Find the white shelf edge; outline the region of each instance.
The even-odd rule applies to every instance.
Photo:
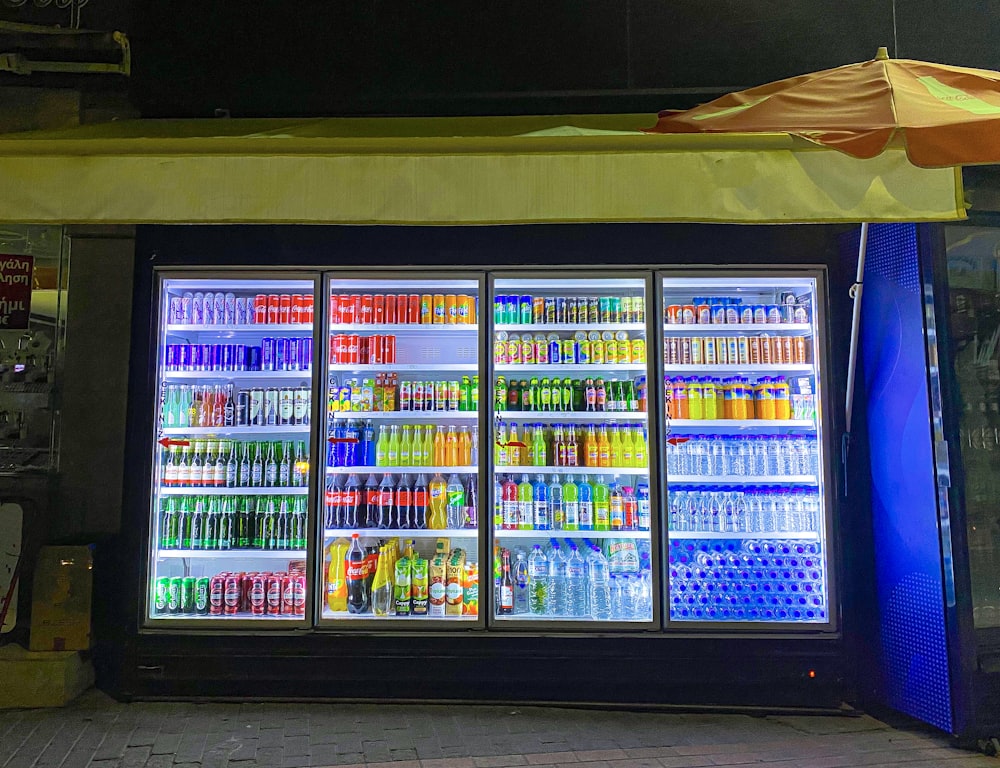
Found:
[[[362,419],[373,419],[377,420],[388,419],[406,419],[425,420],[448,419],[478,420],[479,416],[478,412],[445,410],[439,411],[411,411],[337,411],[333,413],[333,418],[337,420]]]
[[[248,426],[226,427],[165,427],[158,430],[164,435],[176,435],[180,436],[189,435],[199,436],[204,435],[240,435],[292,433],[307,433],[311,430],[309,425],[274,425],[270,426]]]
[[[819,479],[814,475],[738,476],[675,475],[667,473],[666,477],[668,484],[705,485],[790,485],[798,484],[805,485],[818,485]]]
[[[234,496],[251,495],[303,496],[308,495],[308,487],[253,487],[247,488],[225,487],[208,487],[187,486],[183,487],[160,487],[158,492],[160,496],[213,495],[225,496],[230,495]]]
[[[459,474],[478,474],[479,466],[458,466],[454,467],[442,466],[355,466],[351,467],[326,467],[326,474],[418,474],[422,473],[429,474],[448,474],[452,473]]]
[[[511,466],[506,466],[495,465],[493,474],[516,474],[520,473],[535,474],[588,475],[632,475],[649,476],[649,469],[645,467],[562,467],[521,465]]]
[[[508,364],[498,363],[493,366],[496,373],[537,371],[541,373],[552,372],[578,372],[631,371],[647,371],[648,363],[594,364]]]
[[[343,612],[334,612],[324,609],[322,613],[321,619],[327,621],[346,621],[350,622],[359,621],[384,622],[421,622],[425,621],[465,623],[474,622],[479,619],[479,615],[464,614],[458,615],[433,616],[428,613],[424,614],[391,615],[379,616],[372,613],[354,614]]]
[[[611,530],[607,531],[587,530],[568,531],[564,530],[520,530],[494,529],[494,535],[495,539],[508,538],[563,538],[578,539],[591,538],[598,539],[613,538],[636,539],[651,539],[651,531],[637,531],[633,530],[621,531]]]
[[[292,559],[305,558],[307,554],[306,550],[255,550],[251,549],[209,550],[171,550],[157,549],[157,558],[188,558],[211,559],[244,559],[248,558],[271,559]]]
[[[439,537],[460,538],[478,538],[478,529],[391,529],[369,528],[324,528],[324,539],[342,536],[349,538],[353,533],[358,533],[359,537],[400,538],[435,538]]]
[[[665,373],[742,373],[755,374],[778,373],[814,373],[814,365],[810,363],[794,364],[704,364],[700,365],[686,364],[664,364],[663,369]]]
[[[814,531],[791,531],[787,532],[779,531],[742,532],[692,531],[671,531],[666,534],[668,539],[686,540],[691,539],[737,539],[741,540],[760,539],[819,540],[819,534]]]
[[[307,370],[255,371],[221,370],[197,371],[163,371],[162,376],[163,380],[178,379],[185,379],[254,380],[297,378],[304,380],[310,380],[312,376],[312,369]]]
[[[727,419],[704,420],[692,419],[669,419],[669,426],[674,427],[701,427],[722,428],[726,427],[744,429],[779,427],[815,428],[815,421],[810,419],[796,420],[797,419],[777,420],[753,419],[749,420]]]

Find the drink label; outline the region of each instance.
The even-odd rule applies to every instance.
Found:
[[[581,528],[586,529],[590,528],[593,524],[593,502],[579,502],[579,524]]]

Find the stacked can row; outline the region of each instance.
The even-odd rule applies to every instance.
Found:
[[[611,379],[607,382],[601,377],[584,379],[535,378],[518,380],[512,378],[509,383],[504,376],[498,376],[495,386],[495,405],[498,410],[541,412],[645,412],[647,408],[647,385],[645,376],[636,377],[634,381]]]
[[[330,377],[328,409],[332,412],[382,412],[447,411],[474,412],[478,410],[479,376],[464,376],[460,379],[444,380],[404,380],[400,382],[396,373],[392,372],[366,379],[346,378],[339,386],[336,377]]]
[[[310,420],[311,404],[311,387],[262,387],[237,390],[233,384],[220,385],[165,385],[162,390],[161,423],[164,428],[187,428],[277,426],[307,426]]]
[[[809,476],[818,474],[819,457],[818,444],[814,435],[730,436],[698,434],[668,441],[666,449],[667,473],[673,475],[754,477],[759,476]]]
[[[285,324],[312,324],[314,314],[314,300],[311,294],[258,294],[251,296],[237,296],[231,292],[186,292],[180,296],[174,295],[170,297],[168,309],[168,323],[182,325],[244,325]]]
[[[593,331],[589,333],[582,331],[575,332],[573,338],[561,338],[558,333],[520,335],[498,330],[494,336],[494,363],[503,365],[508,364],[530,365],[535,364],[579,364],[610,365],[640,363],[646,363],[646,344],[643,338],[630,339],[627,332]]]
[[[167,487],[258,488],[306,487],[308,483],[309,465],[305,442],[273,442],[194,440],[168,441],[163,474],[163,485]]]
[[[312,337],[280,338],[264,337],[259,346],[239,344],[166,344],[165,370],[169,372],[197,371],[214,372],[277,371],[309,371],[312,365],[313,347]]]
[[[497,295],[494,299],[494,322],[498,325],[555,324],[600,324],[645,323],[645,304],[643,296],[546,296],[520,295]]]
[[[376,335],[364,336],[357,334],[346,334],[338,333],[330,335],[329,350],[329,357],[331,364],[342,365],[370,365],[396,363],[396,335]]]
[[[716,297],[694,297],[689,304],[673,303],[664,305],[663,322],[670,325],[681,324],[729,324],[773,324],[792,323],[803,324],[809,322],[809,304],[800,303],[793,293],[782,294],[778,304],[744,304],[740,298]]]
[[[160,577],[154,581],[153,615],[235,615],[247,613],[253,616],[269,615],[276,616],[303,616],[305,612],[306,594],[306,577],[298,572],[279,571],[275,572],[223,572],[210,577]]]
[[[167,496],[160,501],[159,544],[161,550],[193,550],[216,551],[245,550],[305,550],[307,541],[307,499],[303,496],[251,496],[247,495],[209,496]]]
[[[668,335],[664,339],[664,362],[673,365],[746,365],[803,364],[808,362],[810,344],[807,338],[800,336],[772,336],[763,333],[750,336],[697,336],[693,337]]]
[[[475,295],[463,294],[332,294],[330,298],[330,324],[353,324],[366,325],[399,324],[427,325],[442,324],[475,324],[477,315]]]

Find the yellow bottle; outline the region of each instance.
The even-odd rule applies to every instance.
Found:
[[[646,468],[648,461],[648,448],[643,428],[640,426],[633,427],[633,466],[640,468]]]
[[[623,445],[620,433],[620,428],[616,425],[612,425],[612,429],[610,441],[610,466],[615,467],[619,467],[624,466],[623,461]]]
[[[445,466],[446,456],[445,434],[442,426],[438,425],[436,428],[433,443],[433,466]]]
[[[507,443],[506,426],[503,422],[500,422],[497,432],[496,441],[494,448],[494,461],[497,466],[507,466],[509,463],[509,452],[506,443]]]
[[[712,379],[704,378],[701,386],[702,394],[702,404],[705,420],[715,420],[719,418],[717,402],[716,382]]]
[[[756,411],[758,419],[769,420],[775,420],[775,408],[774,393],[772,387],[771,381],[769,377],[763,377],[754,388],[757,396]]]
[[[413,466],[413,450],[412,427],[409,425],[404,425],[402,431],[402,436],[399,447],[399,465],[404,467]]]
[[[611,467],[611,446],[608,439],[606,426],[602,424],[599,432],[597,446],[598,444],[598,467]]]
[[[428,513],[427,528],[436,530],[445,529],[447,521],[446,516],[447,484],[440,473],[435,473],[428,486]]]
[[[433,462],[434,450],[433,433],[430,425],[426,425],[424,435],[422,453],[421,457],[423,466],[431,466]]]
[[[599,466],[598,458],[599,454],[598,443],[593,424],[588,426],[584,444],[584,466],[591,467],[595,467]]]
[[[703,392],[701,383],[696,379],[690,379],[687,385],[687,398],[689,418],[693,420],[700,420],[704,419]]]
[[[399,452],[400,448],[399,425],[392,425],[387,446],[386,461],[386,466],[399,466]]]
[[[776,420],[787,420],[791,418],[789,385],[783,377],[777,377],[773,385],[775,416]]]
[[[626,467],[631,467],[635,466],[634,462],[635,454],[635,448],[633,440],[633,434],[632,430],[628,425],[621,428],[622,435],[621,439],[622,449],[622,462],[621,466]]]
[[[345,558],[349,547],[349,542],[343,538],[339,538],[331,543],[328,548],[330,559],[327,575],[326,586],[326,595],[327,605],[330,611],[347,611],[347,599],[346,566]]]
[[[472,464],[471,453],[471,438],[467,427],[463,426],[460,430],[458,437],[459,453],[459,464],[462,466],[468,466]]]
[[[445,440],[445,458],[446,466],[453,467],[459,465],[459,452],[458,437],[453,426],[449,426]]]

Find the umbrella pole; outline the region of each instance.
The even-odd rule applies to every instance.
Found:
[[[864,273],[867,245],[869,223],[863,222],[861,227],[855,283],[851,287],[849,293],[853,300],[853,308],[845,406],[846,428],[842,443],[842,460],[844,468],[844,496],[848,494],[847,471],[847,462],[850,444],[853,412],[854,388],[860,331],[860,324]]]

